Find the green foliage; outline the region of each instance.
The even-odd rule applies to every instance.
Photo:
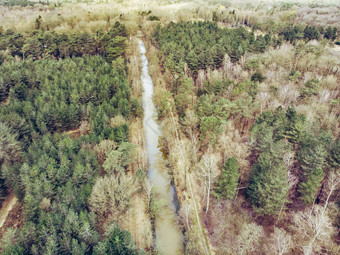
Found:
[[[4,255],[20,255],[25,254],[25,249],[22,247],[16,244],[12,245],[11,245],[7,247],[6,248],[2,253]]]
[[[240,176],[240,173],[238,172],[239,166],[237,160],[233,157],[227,160],[223,167],[221,176],[220,176],[218,181],[216,187],[215,193],[217,197],[232,199],[236,196],[237,192],[238,181]]]
[[[36,250],[40,253],[46,253],[50,249],[56,249],[56,251],[71,252],[72,242],[73,238],[88,250],[93,245],[100,236],[95,230],[94,222],[91,215],[86,211],[87,205],[87,198],[91,191],[91,187],[98,172],[99,166],[96,157],[93,152],[81,148],[81,140],[71,140],[68,136],[56,135],[54,137],[47,135],[38,140],[35,140],[23,155],[24,163],[17,171],[15,166],[7,167],[4,176],[8,181],[18,177],[20,179],[10,185],[17,186],[25,192],[24,205],[24,212],[26,216],[25,224],[21,232],[25,238],[19,240],[19,243],[24,246],[26,250],[31,251]],[[82,228],[87,226],[90,235],[89,239],[81,237]],[[47,198],[52,203],[47,207],[41,207],[42,201]],[[44,234],[53,237],[53,239],[38,238]],[[23,234],[27,231],[31,232],[34,227],[34,231],[28,235]],[[54,243],[49,242],[53,240]]]
[[[339,167],[340,165],[340,140],[336,141],[337,142],[332,143],[329,154],[327,159],[327,163],[330,167],[335,168]]]
[[[304,30],[304,38],[308,40],[313,40],[313,39],[317,40],[320,39],[320,33],[316,27],[314,26],[306,26]]]
[[[282,158],[283,152],[288,149],[291,145],[285,145],[282,139],[287,139],[290,143],[295,144],[294,146],[297,150],[297,159],[301,168],[300,181],[298,190],[302,201],[307,204],[312,203],[320,186],[324,176],[323,168],[327,165],[332,167],[337,165],[338,146],[337,142],[332,143],[332,138],[328,133],[318,127],[315,122],[313,126],[306,122],[304,115],[298,115],[293,107],[289,107],[286,112],[280,107],[274,112],[265,112],[257,119],[255,124],[252,129],[252,136],[255,140],[255,149],[260,153],[268,151],[276,158]]]
[[[282,160],[278,158],[273,157],[270,152],[262,152],[256,162],[252,167],[252,172],[249,185],[247,190],[247,194],[256,212],[260,214],[274,214],[278,213],[282,206],[288,201],[287,196],[288,192],[287,177],[287,170]]]
[[[113,61],[124,54],[126,46],[126,41],[127,37],[126,28],[118,22],[106,33],[99,31],[94,34],[85,33],[75,34],[58,34],[52,31],[42,31],[43,26],[41,16],[39,16],[35,22],[35,28],[38,29],[27,35],[19,33],[15,33],[11,30],[8,30],[4,33],[0,33],[0,50],[7,51],[9,55],[37,60],[43,58],[50,58],[57,59],[69,57],[81,57],[85,55],[101,55],[109,62]]]
[[[294,27],[290,25],[287,26],[282,28],[279,34],[279,36],[283,36],[283,38],[287,41],[291,41],[289,42],[294,43],[298,40],[304,39],[307,41],[314,40],[318,40],[322,38],[321,35],[324,34],[324,38],[334,41],[336,39],[337,35],[337,29],[336,27],[328,26],[326,29],[323,27],[310,26],[308,25],[304,27],[300,25],[295,25]]]
[[[35,23],[35,29],[38,30],[41,28],[42,18],[40,15],[36,18]]]
[[[318,79],[314,78],[309,80],[304,84],[304,86],[300,92],[302,97],[306,98],[311,96],[313,95],[317,95],[317,94],[320,89],[320,81]]]
[[[200,139],[203,140],[207,139],[212,143],[216,143],[219,136],[222,132],[223,131],[223,127],[222,125],[223,123],[220,118],[213,116],[210,116],[206,117],[202,117],[200,125],[200,133],[201,131]]]
[[[181,83],[181,84],[178,89],[177,94],[175,97],[175,104],[177,111],[180,116],[182,116],[185,114],[185,110],[190,106],[188,105],[192,105],[192,96],[194,95],[194,91],[193,80],[189,78],[185,78]]]
[[[294,70],[289,74],[289,79],[295,82],[299,81],[298,80],[302,75],[300,71]]]
[[[304,134],[305,127],[306,123],[305,117],[296,113],[295,108],[292,106],[285,112],[282,107],[278,107],[274,113],[269,111],[264,113],[260,116],[257,119],[254,126],[252,128],[252,137],[258,140],[258,142],[266,136],[266,129],[272,128],[273,135],[273,140],[275,142],[284,138],[288,139],[290,142],[295,143],[299,141]]]
[[[316,194],[319,189],[321,182],[323,179],[325,174],[321,168],[317,168],[313,170],[308,174],[307,179],[299,184],[299,188],[298,190],[301,195],[300,199],[306,204],[312,204],[315,200]]]
[[[174,103],[172,99],[172,93],[168,91],[164,91],[161,95],[159,101],[159,106],[157,110],[158,115],[160,119],[164,118],[165,117],[170,116],[170,110],[171,112],[174,108]]]
[[[152,219],[154,219],[162,210],[166,206],[166,202],[161,198],[156,188],[153,187],[151,190],[151,194],[149,208],[149,212]]]
[[[234,88],[232,92],[232,96],[235,97],[239,96],[240,95],[244,92],[247,92],[251,97],[255,97],[257,93],[258,87],[255,80],[253,81],[247,79],[246,81],[238,83]]]
[[[91,131],[96,137],[116,139],[119,141],[127,139],[127,127],[109,128],[109,118],[119,113],[126,117],[130,116],[130,89],[127,83],[125,72],[121,74],[111,67],[102,57],[96,56],[92,57],[88,56],[83,58],[76,58],[57,61],[53,60],[42,60],[36,61],[28,60],[17,63],[7,63],[0,66],[0,70],[5,90],[3,93],[9,95],[10,104],[0,106],[1,119],[7,122],[18,134],[19,141],[28,142],[32,133],[45,134],[49,132],[61,131],[79,127],[81,119],[91,119]]]
[[[117,36],[115,37],[110,39],[106,47],[106,57],[107,61],[111,62],[116,59],[120,56],[125,52],[126,42],[126,37],[121,36]]]
[[[98,243],[98,245],[94,248],[93,253],[93,254],[98,255],[104,255],[108,254],[117,255],[141,255],[146,254],[141,250],[137,251],[136,247],[129,232],[124,230],[122,231],[119,226],[113,224],[104,235],[106,236],[104,241]]]
[[[297,149],[297,159],[301,167],[300,182],[298,188],[301,200],[307,204],[312,203],[320,186],[324,176],[323,168],[326,166],[326,158],[329,163],[327,164],[332,166],[334,156],[337,157],[337,143],[332,143],[331,136],[316,125],[312,126],[306,121],[304,116],[296,113],[294,107],[289,107],[286,112],[280,107],[274,112],[265,112],[257,118],[256,122],[252,129],[252,137],[255,141],[254,148],[260,155],[255,164],[253,165],[251,178],[247,193],[252,203],[259,212],[272,213],[279,207],[268,207],[265,201],[267,200],[272,203],[270,197],[266,197],[266,192],[275,188],[268,178],[266,172],[269,168],[276,168],[270,171],[277,176],[271,176],[278,184],[287,182],[286,177],[279,171],[283,171],[284,167],[282,163],[282,155],[292,147]],[[279,192],[278,194],[282,199],[283,194]],[[281,174],[283,179],[279,180]]]
[[[12,163],[18,160],[20,155],[20,144],[17,140],[17,134],[9,127],[4,123],[0,121],[0,167],[4,162],[11,163]]]
[[[228,112],[229,108],[230,101],[224,98],[219,98],[212,95],[203,95],[199,97],[199,98],[196,105],[197,113],[198,117],[203,118],[201,117],[215,116],[225,120],[228,118],[229,114]]]
[[[260,83],[264,81],[265,80],[265,76],[261,73],[257,71],[257,72],[254,73],[251,77],[251,81],[255,82],[259,82]]]
[[[283,29],[280,33],[280,35],[283,35],[285,40],[288,41],[290,41],[292,43],[296,42],[298,40],[303,39],[304,35],[304,28],[300,26],[296,26],[292,27],[293,26],[288,26],[284,28]]]
[[[150,15],[148,19],[151,21],[159,21],[160,20],[159,17],[152,15],[151,16]]]
[[[214,69],[221,67],[226,52],[232,59],[236,61],[247,52],[263,52],[271,43],[271,39],[269,35],[262,37],[255,38],[253,34],[242,27],[232,29],[226,28],[220,28],[212,22],[180,22],[178,23],[171,23],[167,26],[163,28],[158,26],[154,36],[157,43],[166,62],[170,57],[174,65],[182,62],[186,62],[190,70],[195,73],[200,69],[206,69],[209,67]]]
[[[250,70],[257,70],[259,67],[259,60],[255,58],[254,59],[250,59],[246,61],[245,65],[245,69]]]
[[[0,179],[0,198],[4,185],[11,187],[19,200],[23,203],[24,225],[15,237],[15,244],[7,247],[3,254],[91,254],[102,249],[104,254],[138,254],[128,233],[120,230],[114,231],[103,240],[97,231],[96,214],[89,211],[88,200],[97,177],[100,167],[96,156],[91,149],[104,138],[118,142],[119,164],[124,169],[131,162],[135,160],[134,145],[127,143],[129,130],[126,121],[119,125],[110,126],[110,118],[118,115],[128,119],[132,111],[135,116],[142,113],[138,101],[131,103],[129,86],[126,79],[124,53],[127,34],[125,27],[117,22],[107,33],[101,32],[94,34],[81,34],[59,35],[49,31],[43,32],[44,25],[38,17],[36,24],[38,31],[25,35],[17,34],[9,30],[0,34],[0,49],[16,57],[23,57],[22,61],[8,61],[0,66],[0,101],[8,98],[9,104],[0,104],[0,151],[1,175],[5,179]],[[131,190],[131,181],[121,179],[114,184],[115,190],[116,208],[122,210],[128,205],[130,194],[125,189]],[[73,140],[66,134],[58,133],[79,127],[81,120],[91,125],[90,135],[85,135]],[[21,155],[17,152],[22,146]]]
[[[301,200],[306,204],[310,204],[314,202],[317,191],[318,191],[324,176],[323,168],[324,168],[326,164],[327,150],[327,144],[330,142],[326,135],[321,134],[317,137],[313,135],[306,136],[306,138],[301,142],[298,157],[298,159],[302,169],[302,180],[299,185],[299,192],[301,196]]]
[[[222,96],[226,93],[228,92],[228,88],[233,84],[233,82],[227,79],[222,79],[224,80],[216,80],[212,82],[209,80],[205,81],[202,88],[198,91],[199,96],[200,95],[205,94],[214,94],[217,96]]]
[[[107,173],[108,174],[112,175],[113,174],[120,174],[124,173],[126,167],[136,159],[136,145],[131,143],[126,142],[122,142],[116,150],[112,151],[108,154],[108,156],[103,165],[104,168]]]
[[[20,158],[20,143],[16,140],[17,136],[5,123],[1,122],[0,123],[0,205],[5,198],[7,194],[7,185],[5,185],[5,179],[3,179],[3,175],[2,164],[5,163],[12,165],[16,160],[17,162]]]
[[[326,29],[324,36],[327,39],[333,41],[337,38],[337,29],[336,27],[328,26]]]
[[[307,176],[311,173],[316,169],[321,169],[324,167],[325,163],[326,150],[324,145],[320,142],[320,141],[316,140],[312,142],[310,143],[312,144],[302,144],[298,154],[299,161],[303,170],[304,175],[308,175]]]
[[[219,134],[223,131],[223,126],[226,122],[229,115],[230,105],[230,101],[226,99],[222,98],[216,98],[212,95],[203,94],[198,100],[196,105],[197,115],[201,120],[200,125],[200,130],[201,134],[200,139],[203,140],[207,139],[212,143],[216,142]]]

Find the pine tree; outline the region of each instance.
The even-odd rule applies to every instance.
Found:
[[[196,72],[198,71],[199,67],[199,61],[197,56],[193,50],[191,50],[188,54],[186,58],[186,62],[188,63],[188,67],[189,67],[191,71]]]
[[[317,41],[320,37],[320,33],[316,28],[315,26],[306,26],[306,28],[304,30],[304,38],[310,40],[316,39]]]
[[[128,231],[122,231],[119,226],[118,226],[114,224],[109,227],[109,228],[106,233],[106,237],[104,241],[98,243],[98,245],[94,247],[94,249],[93,254],[98,255],[110,254],[133,255],[141,255],[146,254],[142,251],[137,251],[131,235]]]
[[[325,38],[333,41],[336,39],[337,33],[337,29],[336,27],[328,26],[324,35]]]
[[[339,141],[333,143],[330,149],[329,155],[328,155],[327,159],[327,163],[330,167],[335,168],[340,166],[340,140],[337,140]]]
[[[232,199],[236,196],[237,190],[238,182],[240,175],[238,171],[239,167],[237,160],[233,157],[227,160],[223,167],[222,172],[217,183],[215,193],[217,197]]]
[[[306,204],[311,204],[314,202],[316,194],[319,189],[322,179],[323,181],[324,174],[323,170],[321,168],[317,168],[309,174],[306,181],[300,183],[299,186],[299,190],[298,190],[301,195],[300,199]]]
[[[305,131],[306,127],[306,120],[304,115],[300,115],[296,113],[294,106],[290,106],[287,110],[286,115],[284,126],[285,131],[284,132],[283,137],[288,139],[291,143],[297,143],[303,135]]]
[[[276,159],[268,152],[263,152],[265,153],[261,153],[257,161],[252,168],[252,174],[249,186],[247,190],[247,194],[256,212],[263,215],[267,215],[274,214],[278,213],[282,206],[288,201],[287,198],[288,189],[287,180],[287,170],[282,160]]]
[[[302,147],[299,152],[299,161],[304,175],[307,176],[311,173],[316,169],[322,169],[324,166],[325,161],[326,151],[323,145],[317,141],[312,141],[312,144],[308,145],[309,144],[300,146]]]
[[[306,204],[310,204],[314,201],[316,193],[320,186],[324,176],[323,167],[325,166],[325,162],[326,150],[324,144],[320,140],[313,137],[311,137],[302,144],[298,156],[299,162],[303,171],[303,179],[299,186],[299,192],[301,195],[301,200]]]

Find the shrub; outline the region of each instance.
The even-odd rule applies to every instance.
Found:
[[[301,96],[302,97],[306,98],[311,96],[313,95],[317,95],[318,92],[320,88],[320,81],[318,79],[314,78],[309,80],[304,84],[304,87],[300,90]]]
[[[256,82],[260,82],[260,83],[264,81],[265,80],[265,76],[261,73],[257,71],[257,72],[254,73],[251,77],[251,81]]]

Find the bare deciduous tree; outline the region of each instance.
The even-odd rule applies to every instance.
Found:
[[[154,185],[148,180],[150,179],[146,179],[143,185],[143,187],[147,195],[148,202],[148,206],[150,206],[151,202],[152,194],[152,189]]]
[[[189,230],[190,226],[190,220],[191,206],[190,201],[186,200],[182,205],[179,212],[180,219],[183,225],[184,223],[186,227],[186,230]]]
[[[110,152],[116,149],[117,146],[115,142],[110,140],[102,140],[101,142],[94,147],[94,152],[96,153],[99,163],[103,163]]]
[[[335,190],[339,187],[340,181],[340,175],[339,171],[337,172],[331,172],[328,179],[327,186],[328,191],[326,200],[323,206],[314,204],[313,207],[307,209],[303,212],[300,212],[294,215],[294,221],[296,226],[299,231],[303,233],[302,236],[303,239],[301,247],[305,255],[309,255],[313,253],[317,247],[315,247],[315,243],[318,241],[325,243],[325,240],[331,239],[331,237],[336,231],[333,227],[332,222],[327,213],[327,209],[329,202],[329,200]]]
[[[207,154],[204,154],[199,164],[198,163],[198,168],[200,172],[200,176],[202,179],[204,186],[204,194],[206,194],[207,203],[206,204],[206,213],[208,212],[209,208],[209,200],[211,188],[215,180],[219,173],[219,171],[217,167],[217,165],[220,159],[219,155],[215,154],[209,154],[211,153]]]
[[[134,182],[132,178],[126,175],[123,175],[119,178],[112,175],[110,176],[105,176],[97,179],[90,196],[89,201],[90,209],[95,212],[99,214],[105,214],[109,212],[119,215],[123,213],[129,207],[131,195],[138,190],[138,186],[134,184]]]
[[[257,223],[252,223],[248,224],[244,223],[239,234],[237,238],[237,245],[236,250],[237,248],[237,254],[243,255],[244,254],[250,254],[256,250],[257,249],[257,245],[259,242],[264,233],[262,226],[255,224]]]
[[[288,254],[290,250],[292,247],[292,240],[290,235],[283,230],[280,229],[275,227],[273,232],[270,237],[269,242],[265,247],[268,252],[268,254],[275,254],[279,255]]]

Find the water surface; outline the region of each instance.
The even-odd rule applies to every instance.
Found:
[[[169,255],[183,254],[183,236],[177,224],[176,209],[176,198],[175,188],[170,183],[170,179],[164,171],[162,165],[162,160],[161,153],[158,147],[158,140],[161,135],[161,131],[159,125],[156,123],[155,118],[156,113],[152,98],[154,90],[153,83],[148,71],[148,60],[145,54],[146,50],[143,42],[139,39],[139,48],[141,53],[142,69],[142,73],[141,78],[144,91],[143,94],[143,100],[144,118],[143,122],[146,139],[146,150],[149,164],[148,177],[150,181],[158,192],[160,197],[166,204],[166,205],[155,218],[155,225],[156,247],[160,254]]]

